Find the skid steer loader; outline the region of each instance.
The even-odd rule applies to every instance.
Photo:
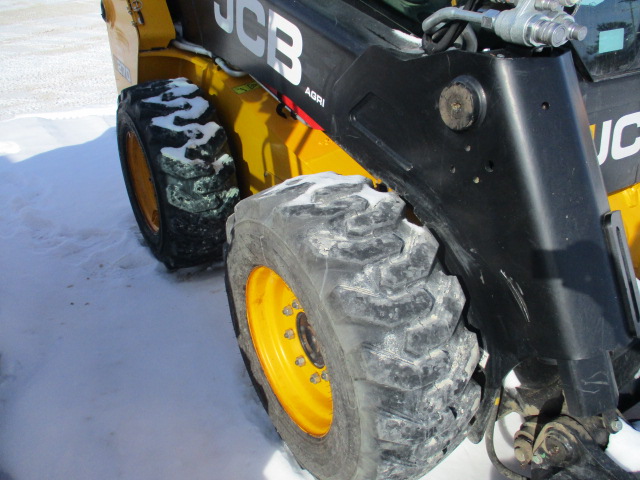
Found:
[[[119,95],[117,134],[124,179],[137,221],[151,252],[171,270],[224,258],[229,302],[239,346],[257,392],[280,435],[303,467],[320,480],[416,479],[426,474],[464,439],[486,441],[488,453],[499,472],[511,479],[630,479],[639,477],[604,452],[627,424],[622,414],[638,401],[640,311],[636,276],[640,271],[640,0],[468,0],[464,3],[431,0],[101,0],[102,14],[107,25]],[[514,440],[514,453],[524,470],[515,473],[497,458],[493,444],[494,422],[513,411],[523,418]]]

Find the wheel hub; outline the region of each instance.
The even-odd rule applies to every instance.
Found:
[[[327,372],[324,358],[321,352],[322,347],[304,309],[291,288],[275,271],[263,266],[258,266],[250,273],[246,286],[247,319],[254,348],[269,384],[280,404],[292,420],[301,429],[312,436],[321,437],[327,434],[331,427],[333,416],[333,406],[329,376]]]
[[[306,355],[316,368],[321,369],[325,367],[325,364],[316,339],[315,333],[308,321],[305,312],[303,311],[297,314],[296,323],[298,335],[302,347]]]

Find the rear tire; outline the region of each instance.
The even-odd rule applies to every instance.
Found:
[[[322,480],[414,479],[424,475],[462,440],[479,405],[481,387],[471,378],[480,357],[476,335],[466,329],[460,318],[465,299],[456,277],[445,274],[436,256],[439,244],[427,230],[410,223],[403,217],[404,203],[396,194],[373,191],[365,178],[321,174],[295,178],[240,202],[228,223],[227,286],[239,345],[256,388],[276,428],[301,465]],[[320,427],[316,430],[295,393],[304,382],[330,387],[330,414],[321,413]],[[297,311],[303,311],[314,334],[315,349],[295,344],[304,333],[292,323]],[[316,381],[292,363],[300,356],[316,367]],[[280,281],[292,290],[260,287],[269,283],[278,286]],[[269,270],[277,275],[253,280]],[[311,389],[307,402],[314,406],[314,393]],[[293,344],[299,353],[285,353]]]
[[[215,122],[214,110],[196,86],[184,79],[144,82],[124,90],[120,93],[117,120],[118,145],[123,173],[130,201],[141,232],[154,255],[170,269],[193,266],[220,258],[224,241],[224,225],[238,198],[238,190],[235,186],[235,168],[232,159],[227,152],[225,131]]]

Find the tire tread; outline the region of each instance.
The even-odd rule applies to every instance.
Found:
[[[235,166],[226,149],[226,134],[216,121],[214,109],[204,97],[199,88],[184,78],[142,83],[124,90],[120,93],[118,110],[119,132],[128,124],[133,125],[144,147],[156,189],[161,216],[161,231],[156,235],[148,229],[136,206],[135,196],[128,184],[129,195],[142,233],[155,256],[170,269],[192,266],[221,258],[225,223],[239,197],[239,192],[235,184]],[[129,183],[126,162],[122,160],[125,178]],[[175,149],[185,154],[176,156]],[[124,151],[120,144],[121,159]]]
[[[242,213],[241,218],[259,221],[274,231],[283,231],[301,242],[292,245],[299,250],[293,253],[301,258],[311,257],[307,265],[322,265],[325,278],[329,271],[335,278],[325,300],[336,313],[334,328],[342,333],[342,346],[354,367],[357,390],[363,408],[372,420],[370,436],[373,443],[368,454],[376,464],[375,473],[362,468],[355,477],[380,480],[417,478],[433,467],[464,438],[469,422],[477,410],[481,393],[479,385],[471,378],[479,357],[477,337],[466,329],[461,319],[465,298],[457,279],[444,273],[437,258],[438,244],[428,230],[410,223],[403,217],[404,203],[396,194],[373,191],[369,181],[361,177],[341,177],[334,174],[321,174],[311,177],[299,177],[244,200],[238,208]],[[323,292],[327,280],[323,278],[319,288]]]

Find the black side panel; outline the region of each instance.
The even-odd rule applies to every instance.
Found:
[[[594,156],[586,115],[569,55],[552,58],[502,58],[453,52],[440,56],[404,60],[374,48],[361,57],[336,88],[341,98],[336,116],[335,139],[355,152],[371,170],[392,180],[392,186],[407,195],[449,245],[456,245],[457,269],[468,278],[471,290],[485,291],[475,298],[495,297],[493,302],[482,302],[483,317],[503,318],[505,324],[519,324],[540,355],[558,358],[570,351],[578,357],[587,357],[605,345],[611,349],[621,338],[605,325],[616,325],[621,316],[600,218],[608,211],[604,189]],[[440,93],[451,79],[467,74],[477,79],[486,94],[486,118],[465,132],[454,132],[444,125],[437,108]],[[403,78],[421,78],[421,89],[403,88]],[[583,326],[589,324],[602,333],[597,339],[584,337]],[[554,324],[539,329],[541,320]],[[388,157],[391,149],[402,161]],[[391,75],[378,75],[381,69],[395,73]],[[550,334],[555,328],[568,331]]]
[[[602,225],[608,203],[573,62],[569,51],[534,57],[520,50],[477,54],[452,51],[424,57],[413,38],[338,0],[270,0],[194,0],[206,48],[288,96],[322,126],[333,139],[365,167],[407,198],[421,218],[446,247],[447,266],[461,278],[469,300],[469,319],[482,333],[483,343],[491,355],[488,366],[490,386],[498,385],[503,375],[521,359],[534,355],[557,360],[572,414],[586,416],[614,408],[617,393],[607,352],[629,343],[624,304]],[[442,90],[457,83],[467,84],[475,101],[471,124],[455,131],[446,126],[439,108],[454,108],[457,102],[440,104]]]
[[[436,231],[450,250],[450,268],[463,277],[470,296],[470,316],[486,335],[490,350],[507,350],[515,359],[534,354],[564,362],[589,359],[586,368],[562,368],[566,388],[577,381],[577,376],[597,366],[601,380],[609,378],[611,369],[602,353],[627,341],[622,304],[601,223],[609,207],[588,128],[588,121],[570,54],[545,58],[514,58],[452,52],[432,57],[402,58],[374,47],[363,55],[336,85],[339,107],[330,133],[368,168],[388,181],[391,187],[405,195],[421,217]],[[484,115],[466,131],[453,131],[444,124],[438,108],[440,94],[452,79],[464,76],[475,78],[485,100]],[[587,397],[575,395],[574,410],[582,414],[598,410],[615,398],[615,382],[598,383]],[[407,88],[406,79],[419,79],[420,88]]]

